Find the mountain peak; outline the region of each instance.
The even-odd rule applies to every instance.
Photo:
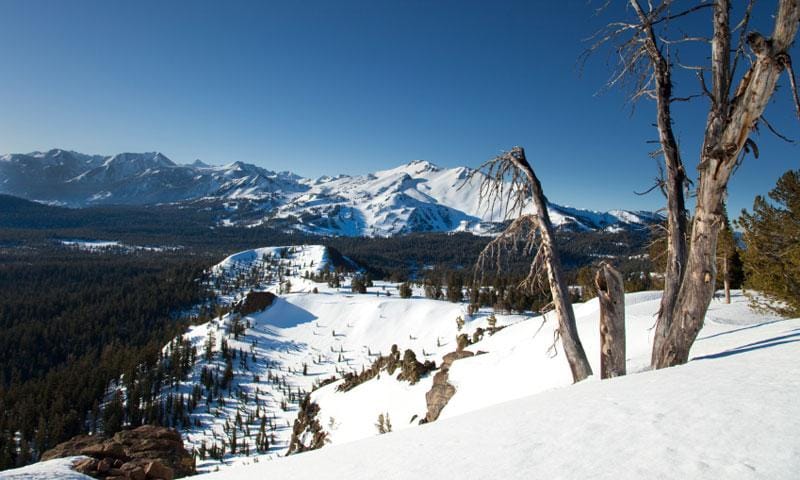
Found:
[[[406,164],[406,166],[411,167],[417,169],[422,169],[430,171],[436,171],[441,170],[439,166],[427,160],[417,159],[418,160],[413,160]]]
[[[208,168],[211,166],[210,165],[204,162],[199,159],[196,159],[195,161],[190,164],[189,165],[189,166],[197,168]]]

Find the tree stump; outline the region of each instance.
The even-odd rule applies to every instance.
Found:
[[[625,307],[624,302],[624,285],[621,273],[607,263],[602,263],[595,277],[595,281],[600,307],[601,373],[602,379],[626,375]]]

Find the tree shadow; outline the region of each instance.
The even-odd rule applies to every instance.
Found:
[[[717,359],[761,349],[787,344],[800,342],[800,328],[788,332],[787,334],[747,344],[720,352],[692,358],[691,360]]]
[[[697,340],[705,340],[722,336],[739,332],[760,327],[772,324],[783,321],[784,320],[772,320],[742,327],[726,331],[697,338]]]

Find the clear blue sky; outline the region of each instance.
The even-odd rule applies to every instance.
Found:
[[[402,0],[326,1],[76,1],[0,0],[0,152],[25,152],[59,147],[89,153],[111,154],[123,151],[160,151],[181,164],[198,158],[214,165],[238,160],[313,177],[324,174],[363,173],[422,158],[443,166],[476,165],[514,144],[526,147],[551,201],[587,208],[659,208],[664,202],[658,193],[640,198],[631,192],[648,188],[657,172],[645,140],[654,139],[652,106],[642,102],[632,114],[621,90],[597,95],[610,72],[603,54],[592,59],[582,76],[575,65],[588,37],[606,18],[597,18],[585,0],[543,1]],[[760,136],[761,159],[749,158],[731,183],[730,213],[751,206],[754,194],[768,191],[782,171],[800,167],[798,146],[783,144],[765,133]],[[705,102],[677,106],[677,131],[693,177],[705,114]],[[768,110],[768,118],[790,136],[800,138],[800,125],[790,108],[789,93],[785,88]],[[763,22],[774,1],[761,1]]]

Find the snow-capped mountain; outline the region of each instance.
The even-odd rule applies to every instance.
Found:
[[[504,219],[500,208],[488,210],[479,204],[480,177],[469,178],[471,171],[468,167],[441,168],[429,162],[417,160],[395,168],[357,176],[321,177],[315,180],[304,178],[289,172],[274,172],[251,164],[236,162],[222,166],[210,166],[198,160],[189,165],[178,165],[160,153],[124,153],[108,157],[87,155],[61,150],[23,154],[11,154],[0,157],[0,192],[38,201],[76,207],[119,204],[138,205],[165,203],[181,203],[207,209],[210,204],[222,206],[219,222],[224,225],[257,225],[277,221],[294,229],[322,235],[382,236],[425,231],[469,231],[477,233],[493,233]],[[577,230],[612,230],[638,228],[659,220],[658,216],[649,212],[615,210],[608,213],[560,206],[550,203],[550,215],[557,226]]]
[[[57,149],[46,152],[35,152],[28,154],[11,154],[0,157],[0,192],[38,201],[73,207],[116,204],[139,205],[188,201],[206,197],[233,199],[244,197],[265,199],[278,192],[289,193],[302,186],[298,183],[301,178],[289,173],[276,173],[253,165],[237,162],[222,166],[208,166],[198,161],[190,165],[178,165],[159,152],[139,153],[123,153],[107,157],[86,155]]]

